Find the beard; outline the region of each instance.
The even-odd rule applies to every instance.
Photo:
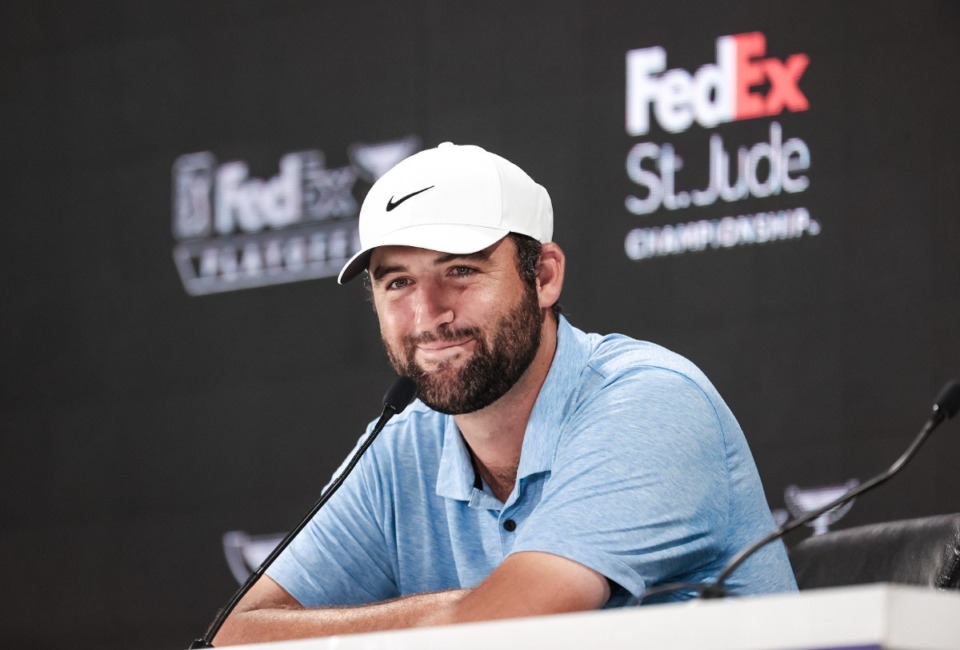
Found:
[[[528,287],[518,303],[491,328],[482,329],[478,327],[451,329],[442,327],[435,333],[430,332],[402,338],[400,350],[395,350],[384,340],[384,346],[393,367],[398,374],[411,378],[417,386],[417,396],[431,408],[442,413],[453,415],[469,413],[482,409],[498,400],[514,386],[533,361],[540,346],[543,317],[535,290]],[[417,344],[441,341],[460,341],[472,337],[476,343],[474,353],[458,372],[452,368],[455,359],[444,361],[432,372],[426,372],[415,360]]]

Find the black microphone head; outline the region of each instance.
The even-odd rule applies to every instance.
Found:
[[[935,401],[934,411],[947,419],[949,419],[956,415],[960,407],[960,384],[955,380],[951,380],[942,388]]]
[[[385,408],[391,410],[395,414],[402,412],[413,400],[416,396],[417,387],[413,380],[404,376],[400,376],[388,390],[383,399],[383,404]]]

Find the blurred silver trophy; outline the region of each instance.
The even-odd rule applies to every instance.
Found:
[[[372,144],[356,143],[348,146],[348,156],[353,167],[361,178],[371,183],[376,181],[400,161],[408,157],[420,149],[420,139],[415,136],[408,136],[400,139]]]
[[[786,509],[780,508],[771,510],[775,525],[779,527],[786,523],[790,518],[790,513]]]
[[[784,493],[785,504],[790,513],[795,517],[800,517],[806,514],[826,505],[859,485],[859,480],[851,479],[844,484],[807,488],[803,488],[793,485],[787,486]],[[829,510],[807,523],[813,530],[813,535],[820,535],[829,531],[829,526],[835,523],[845,516],[852,506],[854,499],[847,503]]]
[[[223,536],[223,545],[225,557],[231,572],[237,581],[242,584],[246,581],[250,574],[257,569],[284,537],[284,534],[276,534],[252,536],[242,531],[228,531]]]

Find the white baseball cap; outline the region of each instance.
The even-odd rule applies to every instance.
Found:
[[[381,177],[372,187],[363,202],[359,218],[360,251],[349,260],[339,274],[338,283],[343,284],[357,276],[367,267],[372,250],[378,246],[395,245],[411,246],[453,254],[471,254],[492,245],[511,232],[527,235],[543,243],[551,241],[553,230],[552,205],[547,191],[516,165],[477,146],[446,142],[435,148],[420,152],[400,162]]]

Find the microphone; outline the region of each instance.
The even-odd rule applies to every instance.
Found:
[[[930,417],[909,447],[886,471],[853,488],[834,500],[814,510],[783,524],[736,554],[728,563],[712,583],[671,583],[662,585],[644,592],[639,599],[641,603],[649,597],[686,589],[694,589],[702,599],[726,597],[725,582],[746,560],[766,545],[784,536],[798,527],[874,488],[883,483],[896,474],[913,458],[919,449],[936,427],[944,421],[954,417],[960,409],[960,383],[951,379],[941,390],[935,400]]]
[[[239,602],[294,539],[339,488],[390,419],[401,412],[412,402],[416,395],[416,385],[413,380],[407,377],[399,377],[388,390],[383,399],[383,410],[377,422],[369,435],[362,443],[345,468],[322,495],[303,519],[294,527],[251,575],[225,606],[221,609],[202,637],[193,641],[188,649],[211,648],[213,640],[227,618]]]
[[[381,429],[389,419],[403,411],[413,400],[416,396],[417,387],[414,381],[407,377],[403,376],[398,378],[386,393],[382,401],[384,408],[377,425],[374,428],[374,430]]]
[[[956,381],[950,381],[941,390],[936,399],[931,417],[935,422],[934,426],[938,425],[946,419],[950,419],[955,416],[960,409],[960,384]]]

